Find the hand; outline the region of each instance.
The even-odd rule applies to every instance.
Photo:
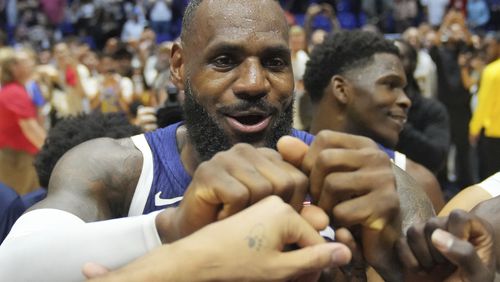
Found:
[[[145,131],[152,131],[158,128],[157,123],[156,112],[154,108],[150,107],[140,106],[137,111],[137,116],[134,122],[134,124],[140,127]]]
[[[432,218],[426,223],[411,227],[408,231],[407,239],[400,241],[398,247],[400,257],[409,275],[420,281],[463,281],[493,281],[495,274],[495,261],[493,231],[490,225],[478,217],[474,215],[461,210],[454,210],[448,217]]]
[[[467,67],[468,66],[468,62],[470,58],[471,57],[465,54],[459,54],[458,59],[458,63],[461,68]]]
[[[382,275],[386,275],[390,275],[396,264],[393,247],[399,236],[401,228],[401,222],[399,212],[399,200],[396,189],[396,185],[389,157],[374,142],[368,138],[330,131],[322,131],[317,136],[303,159],[302,169],[310,178],[310,192],[314,202],[334,219],[332,221],[336,226],[349,227],[361,226],[361,237],[364,259]],[[282,139],[278,143],[278,151],[282,151]],[[392,280],[386,276],[385,279]]]
[[[171,242],[187,235],[212,222],[226,218],[270,195],[277,195],[297,210],[301,210],[307,191],[308,179],[302,172],[291,164],[283,160],[281,156],[277,151],[267,148],[255,148],[248,144],[241,143],[234,146],[228,151],[218,153],[210,160],[200,164],[194,174],[193,179],[184,195],[184,199],[177,209],[168,209],[158,215],[156,220],[158,231],[163,242]]]
[[[224,220],[209,225],[189,236],[170,245],[163,245],[142,258],[115,272],[103,277],[102,281],[152,281],[206,281],[280,281],[294,279],[298,281],[316,281],[322,269],[346,264],[350,259],[351,255],[347,247],[339,243],[325,243],[323,239],[312,226],[279,198],[275,196],[269,196],[248,208]],[[301,248],[293,251],[283,252],[283,247],[288,244],[296,244]],[[91,278],[101,276],[105,271],[97,271]]]
[[[321,13],[322,11],[322,7],[320,5],[313,3],[308,8],[306,12],[306,14],[311,16],[315,16]]]

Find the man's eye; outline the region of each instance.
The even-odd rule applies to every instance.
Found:
[[[227,56],[219,56],[213,60],[213,64],[217,67],[224,68],[226,68],[235,64],[235,60]]]
[[[271,58],[265,61],[264,64],[265,66],[273,68],[282,68],[286,66],[287,64],[287,63],[284,59],[276,57],[277,58]]]

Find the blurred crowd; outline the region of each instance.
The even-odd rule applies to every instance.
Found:
[[[177,90],[170,79],[170,53],[173,42],[178,37],[183,9],[187,1],[166,0],[104,1],[96,0],[24,1],[0,0],[1,24],[5,33],[0,32],[0,59],[2,91],[11,93],[11,84],[23,85],[27,104],[18,105],[30,122],[28,127],[16,127],[17,137],[2,132],[0,139],[2,149],[22,151],[29,165],[42,145],[47,131],[63,118],[84,113],[122,113],[134,124],[141,125],[146,130],[157,127],[147,123],[156,122],[162,126],[182,119],[183,92]],[[305,92],[302,79],[310,53],[327,33],[343,29],[357,28],[384,33],[388,38],[405,40],[415,54],[412,62],[414,69],[410,75],[415,84],[407,86],[407,94],[414,103],[398,149],[433,172],[438,176],[443,187],[467,187],[499,170],[498,161],[484,160],[490,158],[492,148],[479,149],[484,131],[482,117],[472,115],[478,108],[477,94],[483,69],[499,57],[496,53],[499,1],[472,0],[466,1],[441,0],[437,1],[382,0],[349,1],[280,1],[287,12],[287,19],[290,25],[290,44],[296,89],[294,127],[308,131],[313,112],[309,96]],[[12,130],[7,123],[14,122],[15,117],[9,114],[11,99],[5,98],[0,104],[3,130]],[[431,100],[444,106],[446,112],[439,112],[439,117],[429,115],[419,107],[422,100]],[[21,194],[31,191],[39,184],[34,180],[24,188],[15,189]],[[411,135],[421,134],[420,146],[412,145]],[[10,179],[14,178],[12,173],[4,170]]]

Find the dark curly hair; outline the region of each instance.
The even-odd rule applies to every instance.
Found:
[[[142,132],[140,128],[130,124],[126,116],[120,113],[109,113],[105,114],[99,113],[93,113],[88,115],[84,114],[78,116],[66,118],[60,121],[50,130],[42,148],[36,156],[34,164],[36,169],[41,186],[47,188],[51,174],[58,160],[69,150],[79,144],[89,140],[101,137],[122,138],[132,136]]]
[[[363,67],[373,61],[373,55],[379,53],[388,53],[393,54],[399,57],[399,53],[397,48],[394,44],[377,33],[357,30],[352,31],[342,31],[328,35],[325,39],[323,43],[315,47],[306,66],[306,70],[303,79],[305,87],[311,98],[314,103],[319,102],[322,98],[324,89],[328,86],[330,80],[334,75],[343,74],[348,71],[357,68]]]

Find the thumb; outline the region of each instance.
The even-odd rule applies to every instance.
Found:
[[[308,150],[309,146],[300,140],[294,137],[288,136],[284,136],[279,139],[277,144],[277,148],[284,160],[290,163],[296,167],[300,168],[303,160]]]
[[[351,256],[350,250],[344,244],[333,242],[335,243],[323,243],[302,248],[294,251],[284,252],[273,259],[273,265],[280,266],[276,269],[281,269],[284,271],[279,274],[284,276],[277,279],[281,280],[288,279],[299,276],[307,277],[312,273],[318,272],[326,268],[342,266],[350,262]]]
[[[441,229],[437,229],[432,233],[431,238],[432,244],[451,262],[455,265],[468,277],[473,277],[485,270],[485,267],[477,254],[473,245],[467,241],[459,239],[450,233]]]
[[[97,278],[105,275],[109,273],[109,269],[99,264],[91,262],[87,263],[85,263],[82,269],[82,272],[87,279]]]

